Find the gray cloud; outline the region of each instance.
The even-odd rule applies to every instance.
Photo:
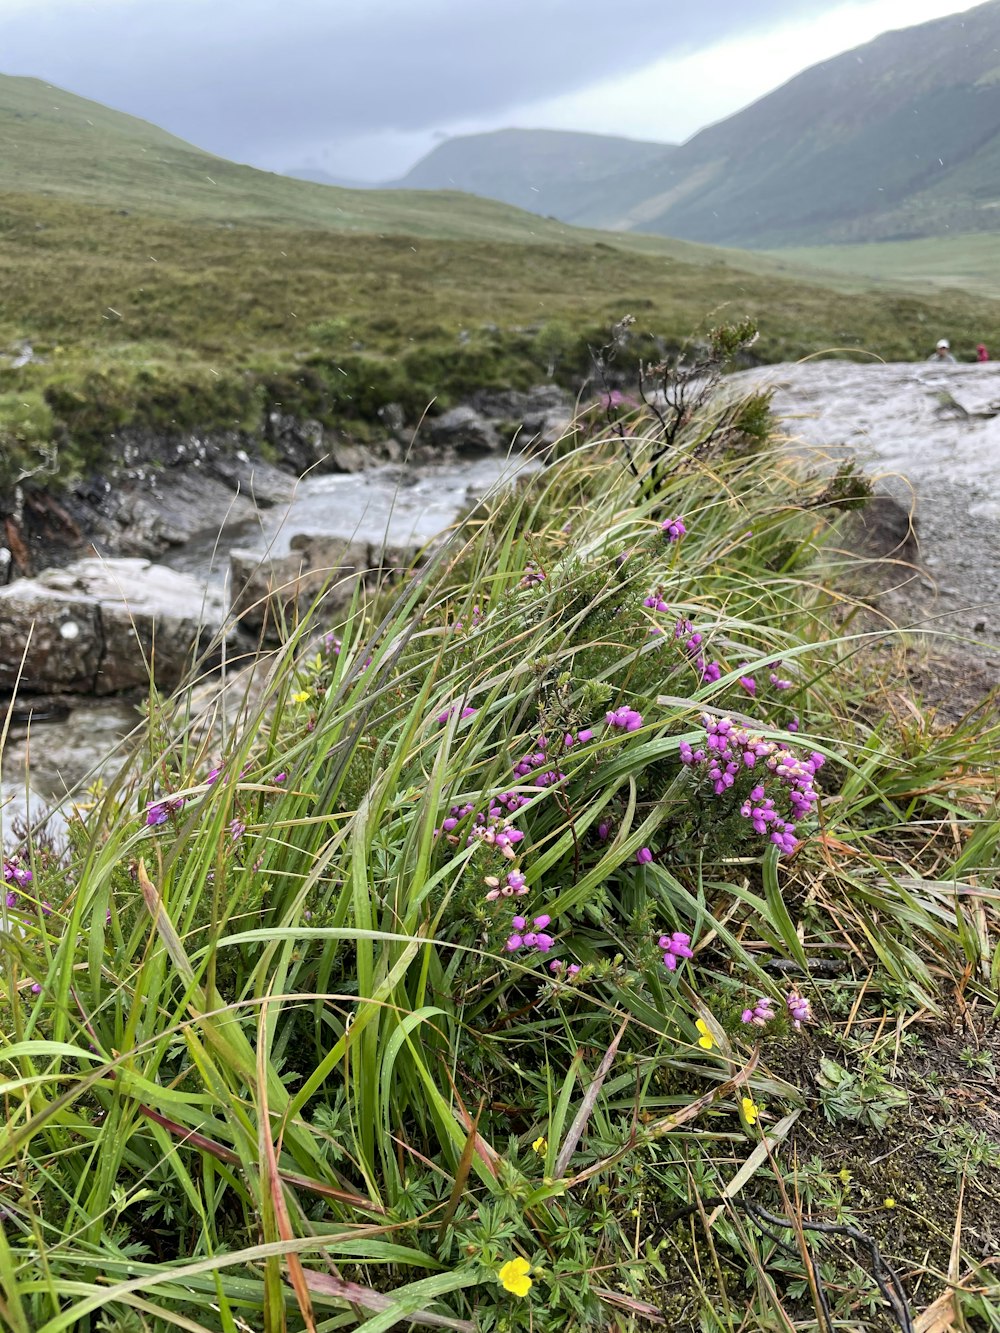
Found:
[[[32,75],[144,118],[220,155],[270,166],[291,165],[318,144],[402,133],[424,133],[461,121],[503,119],[504,109],[587,87],[599,79],[620,76],[671,53],[703,47],[726,37],[832,6],[833,0],[717,0],[709,4],[680,0],[509,0],[491,6],[471,0],[262,0],[104,0],[84,5],[75,0],[36,0],[33,5],[3,17],[0,66],[5,72]]]

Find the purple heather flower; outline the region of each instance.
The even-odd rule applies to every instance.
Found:
[[[773,1001],[768,997],[759,997],[752,1007],[744,1009],[741,1015],[741,1023],[762,1027],[766,1026],[774,1017]]]
[[[786,730],[792,733],[796,733],[799,729],[799,721],[797,717],[792,717],[787,724]]]
[[[793,989],[787,993],[786,1002],[788,1013],[794,1028],[801,1029],[803,1023],[811,1022],[813,1017],[809,1000],[799,994]]]
[[[676,542],[682,537],[686,535],[687,530],[682,518],[678,516],[674,519],[663,522],[661,529],[667,541],[672,542]]]
[[[636,853],[636,860],[639,865],[645,865],[653,862],[653,853],[649,847],[641,847]]]
[[[597,831],[599,839],[603,842],[606,841],[610,834],[611,830],[610,824],[606,821],[601,821],[598,825]]]
[[[221,772],[221,768],[217,767],[210,770],[206,778],[206,785],[214,785],[218,778]]]
[[[442,725],[448,722],[457,709],[457,705],[453,705],[437,716],[436,721]],[[462,708],[460,715],[460,720],[463,720],[475,714],[477,710],[469,705]]]
[[[170,812],[166,803],[156,803],[149,806],[146,816],[146,822],[147,826],[158,826],[164,824],[168,820]]]
[[[749,695],[754,696],[756,692],[756,681],[754,677],[747,675],[743,675],[739,677],[739,683]]]
[[[780,677],[772,670],[769,677],[771,685],[777,690],[782,691],[792,688],[793,683],[789,680]]]
[[[239,841],[245,833],[246,827],[244,822],[235,818],[229,824],[228,829],[231,838],[234,844]]]
[[[3,860],[3,878],[6,883],[16,885],[20,888],[24,888],[33,881],[33,872],[27,867],[20,866],[15,858]]]
[[[693,957],[693,951],[691,947],[691,937],[683,932],[674,932],[671,936],[663,935],[658,939],[658,946],[663,952],[663,965],[670,971],[675,971],[679,961],[683,959],[689,959]]]
[[[643,725],[642,715],[635,710],[623,705],[611,712],[606,713],[606,724],[612,727],[630,732],[638,731]]]
[[[580,969],[580,965],[576,964],[570,964],[567,966],[560,960],[552,960],[549,965],[550,970],[554,973],[559,973],[563,971],[564,967],[568,975],[573,976],[579,973]]]
[[[9,891],[6,895],[5,902],[7,907],[12,909],[17,907],[19,902],[18,895],[13,891]]]
[[[521,948],[524,944],[524,940],[521,935],[513,934],[507,939],[505,947],[508,952],[515,952]]]
[[[287,780],[287,773],[281,772],[274,776],[273,783],[277,785],[284,784]]]

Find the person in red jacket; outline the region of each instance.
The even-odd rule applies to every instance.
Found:
[[[989,361],[989,354],[986,347],[982,342],[976,346],[977,362],[984,362]]]

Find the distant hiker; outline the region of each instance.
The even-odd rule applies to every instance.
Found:
[[[950,345],[947,339],[940,339],[937,344],[935,352],[927,359],[938,362],[956,364],[956,359],[952,354],[950,350]]]
[[[979,343],[976,348],[977,360],[980,363],[989,361],[990,359],[988,351],[986,347],[983,343]]]

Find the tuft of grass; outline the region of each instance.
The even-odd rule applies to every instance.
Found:
[[[892,1320],[892,1292],[862,1246],[845,1277],[812,1224],[846,1208],[824,1165],[813,1168],[809,1212],[800,1207],[785,1148],[794,1127],[824,1125],[816,1043],[838,1013],[851,1025],[874,1004],[889,1032],[896,1013],[933,1019],[959,1000],[972,1027],[996,1005],[995,720],[949,734],[864,720],[855,700],[872,686],[866,636],[836,632],[842,597],[829,585],[838,510],[763,437],[757,409],[752,437],[725,429],[711,406],[685,423],[663,464],[658,424],[635,412],[471,515],[408,583],[327,621],[322,597],[259,669],[239,708],[219,680],[219,725],[192,713],[189,693],[150,699],[148,725],[129,765],[73,819],[66,853],[29,837],[10,866],[2,917],[5,1128],[0,1136],[0,1295],[5,1323],[19,1333],[98,1327],[230,1331],[395,1326],[548,1330],[823,1326],[824,1317]],[[796,848],[784,856],[680,757],[718,716],[730,716],[785,757],[823,755],[818,808],[798,820]],[[888,1095],[893,1070],[883,1057],[859,1102],[877,1131],[912,1113],[919,1099]],[[896,1268],[926,1254],[923,1232],[888,1236]],[[551,950],[529,945],[520,917],[550,916]],[[691,957],[665,968],[659,936],[690,940]],[[769,997],[776,1016],[761,1028],[740,1021],[745,1006]],[[632,731],[605,722],[619,708],[642,716]],[[661,526],[682,516],[688,535],[668,542]],[[763,764],[754,773],[780,798],[781,779]],[[528,894],[496,897],[517,870]],[[812,1017],[794,1027],[792,986]],[[980,1281],[969,1301],[989,1305]]]

